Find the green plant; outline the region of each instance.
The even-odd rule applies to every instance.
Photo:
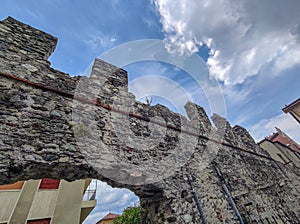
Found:
[[[115,219],[114,220],[114,224],[139,224],[141,223],[140,216],[141,207],[140,206],[138,207],[129,207],[124,210],[123,214]]]

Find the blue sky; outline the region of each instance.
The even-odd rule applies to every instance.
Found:
[[[189,57],[194,54],[201,57],[208,73],[207,80],[213,80],[218,83],[221,90],[225,107],[224,114],[233,125],[239,124],[247,128],[257,141],[275,131],[274,126],[279,127],[299,143],[300,139],[299,124],[289,115],[283,114],[281,108],[300,97],[300,2],[296,0],[267,0],[263,1],[255,0],[248,1],[222,0],[105,0],[74,1],[48,0],[41,1],[28,0],[1,0],[0,19],[10,16],[56,36],[59,40],[56,50],[50,58],[52,67],[73,75],[82,75],[86,69],[94,59],[110,49],[130,41],[145,39],[160,39],[164,41],[165,47],[171,55]],[[180,92],[172,90],[178,85],[184,89],[187,94],[192,100],[205,108],[209,116],[212,116],[211,100],[207,98],[207,92],[187,73],[172,65],[156,61],[147,61],[128,65],[124,68],[129,72],[130,88],[142,101],[145,95],[150,93],[146,91],[152,87],[154,103],[163,102],[175,110],[179,104],[184,104],[187,98],[183,97]],[[145,81],[149,75],[156,75],[171,80],[176,83],[168,89],[163,81],[157,81],[153,89],[153,83]],[[93,213],[93,219],[85,223],[92,223],[97,215],[103,215],[104,206],[98,206]],[[135,200],[134,195],[129,195],[128,204]],[[121,199],[124,192],[119,190],[118,194]],[[215,88],[206,86],[214,94]],[[103,183],[100,189],[109,189]],[[167,99],[163,99],[162,94],[166,94]],[[173,95],[168,95],[171,91]]]

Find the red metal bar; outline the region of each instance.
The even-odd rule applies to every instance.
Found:
[[[58,95],[72,99],[78,100],[78,101],[104,108],[104,109],[113,111],[114,112],[129,116],[146,122],[150,122],[158,125],[164,127],[193,136],[197,137],[223,145],[229,147],[254,155],[275,161],[271,157],[264,155],[236,146],[223,142],[217,140],[209,137],[188,131],[182,130],[180,128],[170,125],[166,125],[163,123],[158,121],[150,120],[150,118],[125,111],[115,108],[111,107],[110,105],[104,104],[100,102],[95,98],[91,100],[77,96],[73,94],[64,92],[50,87],[45,85],[30,81],[26,79],[19,77],[10,74],[4,73],[0,71],[0,75],[1,75],[9,79],[13,79],[34,87],[57,94]]]

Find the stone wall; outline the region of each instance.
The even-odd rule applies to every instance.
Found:
[[[93,66],[90,77],[73,77],[52,68],[47,60],[55,48],[57,39],[48,34],[24,24],[9,17],[0,23],[0,79],[0,184],[11,183],[18,180],[48,177],[59,179],[73,180],[89,177],[108,182],[112,186],[129,188],[139,196],[143,210],[142,215],[143,223],[202,223],[192,189],[198,197],[207,223],[240,223],[237,213],[233,208],[233,200],[244,223],[299,223],[300,213],[299,198],[299,171],[292,169],[272,160],[267,153],[257,146],[252,138],[244,128],[237,126],[233,127],[223,118],[216,115],[212,117],[215,127],[211,124],[204,110],[199,106],[189,102],[185,106],[189,119],[173,112],[161,105],[151,106],[135,101],[135,96],[128,92],[126,71],[96,59]],[[226,188],[230,194],[226,194]]]

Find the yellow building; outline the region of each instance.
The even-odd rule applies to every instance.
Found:
[[[46,179],[38,180],[20,181],[13,184],[0,186],[0,224],[76,224],[82,223],[87,216],[96,205],[95,192],[89,192],[93,195],[84,201],[83,196],[92,179],[80,180],[69,182],[62,180],[55,180],[44,178]]]
[[[258,143],[260,147],[268,152],[271,157],[275,160],[280,162],[284,164],[289,164],[294,166],[300,168],[300,146],[281,130],[278,128],[276,128],[277,132],[267,137]]]

